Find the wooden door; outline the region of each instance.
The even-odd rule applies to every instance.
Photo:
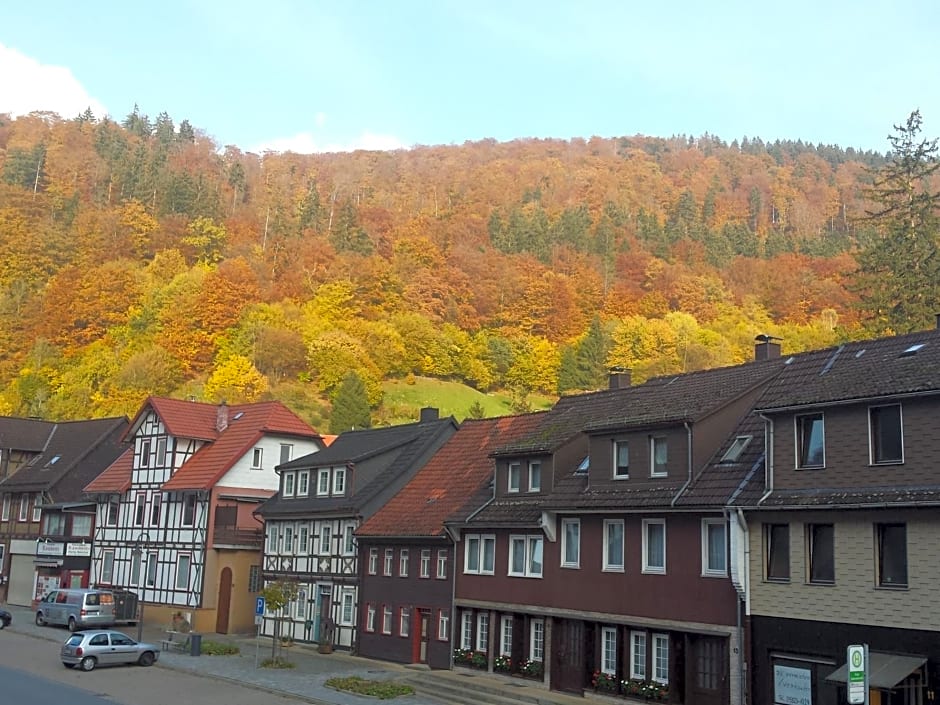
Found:
[[[229,626],[232,580],[232,571],[228,566],[221,571],[218,594],[217,611],[216,632],[222,634],[227,634],[229,631]]]
[[[585,663],[585,650],[584,646],[585,632],[583,620],[556,620],[552,626],[552,654],[551,689],[581,694],[585,685],[585,676],[588,667]]]
[[[685,680],[688,685],[688,700],[699,705],[726,705],[729,701],[729,671],[727,639],[720,637],[710,637],[691,634],[688,640],[689,652],[686,664],[688,669]]]
[[[428,658],[429,637],[430,625],[430,610],[420,610],[420,626],[418,634],[419,642],[418,646],[417,661],[419,663],[428,664]]]

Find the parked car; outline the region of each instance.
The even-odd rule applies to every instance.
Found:
[[[12,621],[12,617],[11,613],[4,609],[0,609],[0,630],[10,625]]]
[[[94,589],[57,589],[49,592],[37,605],[35,616],[35,623],[40,626],[47,625],[66,625],[70,631],[87,627],[100,628],[112,626],[115,622],[114,611],[114,596],[111,591]]]
[[[142,666],[151,666],[159,659],[160,649],[155,645],[143,642],[138,642],[121,632],[113,630],[88,630],[73,632],[61,647],[60,655],[63,665],[67,668],[73,668],[77,665],[84,671],[90,671],[99,666],[135,663]]]

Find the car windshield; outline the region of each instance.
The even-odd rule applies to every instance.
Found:
[[[75,633],[67,640],[66,644],[70,646],[76,646],[81,644],[84,635],[80,633]]]

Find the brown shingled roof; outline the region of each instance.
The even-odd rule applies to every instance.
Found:
[[[129,448],[115,460],[115,461],[84,488],[84,492],[90,494],[102,494],[123,493],[130,489],[132,482],[132,471],[134,454],[133,448]]]
[[[443,523],[462,507],[492,480],[494,464],[491,454],[496,447],[531,432],[542,419],[542,412],[522,415],[480,420],[466,420],[457,431],[407,485],[359,528],[357,536],[437,536],[443,533]]]

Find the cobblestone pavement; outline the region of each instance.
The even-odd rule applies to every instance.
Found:
[[[374,699],[334,690],[323,684],[332,677],[358,676],[371,680],[392,680],[413,677],[415,672],[399,665],[357,657],[341,652],[320,655],[314,646],[296,645],[288,650],[287,657],[296,667],[289,669],[263,668],[256,666],[271,655],[271,639],[212,634],[203,636],[203,640],[236,644],[241,653],[231,656],[191,656],[187,653],[161,652],[158,665],[165,668],[198,674],[296,698],[319,705],[361,705],[373,703]],[[34,611],[25,607],[3,605],[13,616],[13,623],[8,629],[60,644],[67,638],[68,632],[64,628],[36,626],[34,622]],[[418,695],[395,698],[396,705],[439,705],[437,701]],[[159,645],[165,635],[162,627],[144,626],[143,640]],[[129,626],[120,629],[136,639],[137,627]],[[50,658],[58,657],[55,648],[50,643]]]

